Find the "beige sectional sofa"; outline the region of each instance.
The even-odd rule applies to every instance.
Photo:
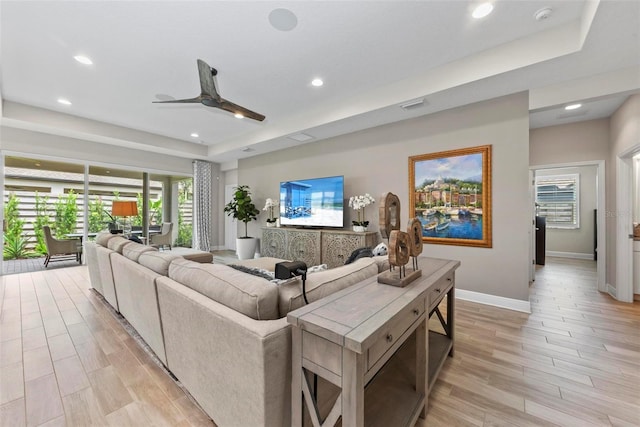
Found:
[[[227,265],[197,263],[172,254],[127,241],[123,238],[99,235],[95,243],[87,243],[87,258],[92,286],[129,321],[165,365],[181,382],[218,426],[283,426],[290,424],[291,330],[286,320],[286,313],[303,305],[299,279],[278,285],[263,278],[239,271]],[[362,258],[352,264],[307,275],[307,298],[311,302],[377,274],[386,265],[382,259]],[[261,262],[271,264],[280,260],[268,259]],[[109,271],[103,271],[109,261]]]

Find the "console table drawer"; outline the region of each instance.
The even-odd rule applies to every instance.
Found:
[[[453,277],[453,272],[449,275],[444,277],[434,284],[429,294],[429,313],[438,306],[438,304],[442,301],[444,297],[451,288],[454,282]]]
[[[403,335],[415,323],[420,319],[425,311],[425,302],[424,298],[419,298],[391,319],[381,330],[380,338],[367,350],[367,355],[366,371],[370,371],[383,356]]]

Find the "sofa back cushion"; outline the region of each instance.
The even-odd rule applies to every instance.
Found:
[[[127,245],[123,246],[122,255],[131,260],[135,262],[139,262],[139,257],[144,253],[148,252],[157,251],[156,248],[133,242],[132,244]]]
[[[112,239],[114,237],[116,237],[116,235],[112,234],[109,232],[101,232],[96,235],[95,242],[100,245],[104,247],[108,247],[108,241]]]
[[[278,318],[278,289],[276,285],[264,279],[243,273],[225,265],[217,264],[204,264],[182,259],[176,259],[169,265],[169,277],[174,280],[226,306],[257,320],[272,320]]]
[[[378,274],[378,265],[373,259],[368,257],[359,259],[350,264],[327,270],[318,272],[311,274],[307,274],[306,287],[306,293],[309,303],[316,301],[368,278]],[[279,285],[279,312],[281,317],[286,316],[287,313],[304,305],[304,301],[302,293],[301,278],[297,278],[297,280],[289,281]]]
[[[127,239],[121,236],[117,236],[108,240],[107,245],[108,248],[112,250],[121,254],[123,253],[123,248],[127,245],[133,243]]]
[[[175,254],[166,252],[162,252],[155,250],[157,251],[150,251],[142,253],[138,259],[138,263],[143,266],[148,268],[157,273],[164,276],[168,276],[169,267],[172,261],[176,259],[182,258],[182,256]]]

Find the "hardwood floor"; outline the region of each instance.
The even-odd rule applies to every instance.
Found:
[[[456,354],[445,365],[430,399],[428,416],[416,426],[585,426],[589,425],[640,426],[640,304],[624,304],[596,291],[594,262],[551,258],[537,273],[531,292],[532,315],[456,300]],[[90,289],[86,267],[2,276],[0,287],[0,426],[173,425],[214,425],[166,374],[158,368]]]
[[[212,422],[153,360],[127,332],[104,303],[90,288],[87,270],[84,266],[2,276],[0,287],[0,426],[174,426],[214,426]]]
[[[416,426],[589,426],[640,426],[640,304],[620,303],[596,290],[596,267],[593,261],[547,258],[547,265],[538,269],[534,285],[530,289],[531,315],[456,300],[456,354],[445,366],[430,397],[429,411],[426,420],[420,420]]]

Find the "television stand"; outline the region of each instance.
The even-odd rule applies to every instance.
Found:
[[[271,257],[296,261],[303,261],[309,266],[327,264],[328,268],[333,268],[343,265],[354,250],[364,247],[374,248],[380,241],[379,232],[356,232],[345,230],[285,228],[263,227],[262,231],[261,248],[260,252],[262,257]]]

